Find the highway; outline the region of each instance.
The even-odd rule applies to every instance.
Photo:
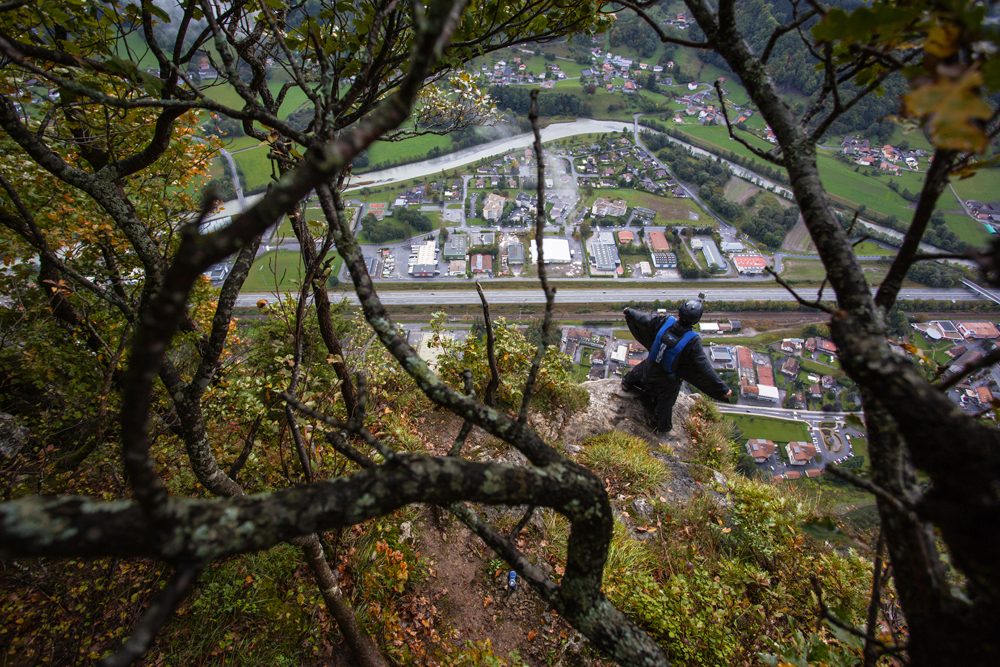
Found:
[[[632,301],[651,302],[655,300],[679,300],[695,297],[700,289],[677,287],[646,289],[559,289],[556,282],[556,303],[565,304],[621,303]],[[424,305],[479,304],[480,300],[474,289],[430,291],[426,289],[422,291],[384,291],[379,294],[385,305]],[[743,287],[700,288],[705,293],[707,301],[739,301],[752,300],[793,301],[794,297],[781,287]],[[968,289],[903,288],[898,295],[900,299],[931,299],[960,301],[981,300],[983,296]],[[488,283],[483,286],[490,304],[536,304],[545,303],[542,289],[490,289]],[[260,300],[275,301],[274,293],[242,293],[237,299],[237,307],[253,306]],[[812,299],[816,294],[815,288],[802,288],[801,295]],[[342,294],[352,303],[358,303],[355,293],[346,291]],[[834,292],[827,287],[823,295],[824,299],[834,299]],[[991,294],[1000,299],[1000,291],[990,290]],[[340,299],[338,292],[331,291],[331,298]]]

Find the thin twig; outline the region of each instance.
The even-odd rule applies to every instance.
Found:
[[[730,138],[736,141],[752,152],[756,156],[779,167],[784,167],[784,163],[781,158],[768,152],[763,151],[753,146],[743,139],[735,134],[734,129],[730,122],[720,82],[717,79],[714,84]]]
[[[802,305],[820,310],[829,314],[834,313],[833,309],[818,301],[808,301],[802,297],[770,267],[765,267],[765,271],[773,276],[777,283],[784,288]]]
[[[672,44],[700,49],[711,49],[713,45],[710,41],[698,42],[668,36],[650,16],[643,10],[647,5],[644,3],[637,3],[630,0],[619,0],[619,4],[632,10],[650,26],[656,33],[661,42],[667,44]]]
[[[495,354],[495,343],[494,332],[490,312],[489,305],[479,281],[477,279],[476,287],[482,303],[486,330],[487,334],[487,354],[491,378],[486,388],[483,401],[485,405],[492,407],[496,407],[496,392],[499,386],[500,379]]]
[[[1000,362],[1000,348],[996,348],[975,361],[971,362],[963,367],[962,371],[951,376],[938,385],[937,388],[944,391],[959,383],[962,379],[983,368],[989,367],[996,363]]]
[[[240,454],[231,466],[229,473],[229,477],[235,482],[239,473],[246,462],[253,447],[256,433],[262,421],[262,416],[258,415],[251,425],[249,432],[244,441],[244,447]]]
[[[528,506],[528,507],[517,525],[511,530],[510,536],[512,539],[517,537],[531,519],[535,510],[535,506]]]
[[[972,253],[917,253],[912,258],[911,262],[935,260],[945,260],[949,259],[960,260],[974,260],[976,256]]]
[[[375,467],[376,463],[371,459],[348,443],[342,435],[340,431],[335,430],[325,432],[325,436],[329,444],[338,452],[361,467],[366,468]]]
[[[792,23],[780,26],[773,31],[765,48],[760,58],[761,63],[766,65],[773,49],[778,39],[783,35],[793,30],[797,30],[804,23],[819,13],[817,9],[814,8],[797,18]]]
[[[832,623],[838,627],[858,637],[874,643],[885,653],[898,653],[904,651],[905,647],[887,644],[868,634],[859,630],[853,626],[842,621],[828,609],[823,600],[822,591],[818,578],[814,575],[810,575],[810,580],[815,593],[817,597],[821,617]],[[869,633],[872,630],[867,629]]]
[[[323,414],[305,405],[286,392],[279,392],[278,396],[296,410],[331,427],[359,435],[387,461],[395,458],[395,452],[368,431],[364,426],[362,421],[354,418],[344,422]],[[358,411],[363,413],[363,395],[361,383],[359,383],[359,404]]]
[[[196,580],[201,570],[198,566],[188,564],[179,567],[156,600],[151,604],[130,636],[116,652],[100,661],[99,667],[126,667],[136,662],[150,647],[157,634],[167,621]]]
[[[871,597],[867,615],[866,633],[870,635],[874,634],[879,612],[882,588],[880,580],[882,573],[882,554],[884,550],[885,542],[884,530],[880,526],[875,554]],[[871,637],[866,637],[864,649],[864,662],[863,667],[875,667],[879,656],[878,648]]]
[[[538,275],[546,300],[545,310],[540,341],[535,354],[524,386],[522,403],[517,422],[523,424],[527,422],[529,405],[534,393],[534,387],[549,341],[554,301],[555,289],[549,286],[544,260],[543,242],[546,213],[545,208],[544,167],[542,156],[542,145],[538,119],[538,89],[531,90],[531,104],[529,116],[534,136],[534,149],[536,153],[537,197],[535,236]]]
[[[474,425],[469,419],[464,420],[461,428],[448,455],[454,457],[460,456],[462,448]],[[468,369],[463,370],[463,378],[466,395],[471,398],[475,398],[475,393],[472,372]]]
[[[872,493],[890,505],[899,512],[907,515],[912,513],[912,505],[907,501],[901,500],[880,486],[870,481],[857,476],[845,470],[832,466],[828,466],[825,470],[829,473],[848,482],[853,485],[868,491]]]

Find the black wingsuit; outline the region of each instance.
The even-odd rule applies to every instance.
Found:
[[[729,389],[713,368],[703,349],[699,337],[688,343],[677,359],[676,374],[672,379],[660,364],[653,363],[648,356],[622,379],[622,385],[629,389],[640,388],[654,404],[654,418],[659,432],[669,432],[672,428],[672,409],[675,404],[683,379],[716,400],[724,400]],[[640,312],[627,307],[624,312],[627,325],[637,341],[648,350],[652,348],[657,332],[667,322],[668,316]],[[691,328],[677,320],[669,331],[679,339]]]

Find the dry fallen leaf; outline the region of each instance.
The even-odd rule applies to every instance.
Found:
[[[725,533],[729,533],[731,532],[731,528],[730,528],[726,527],[728,528],[723,528],[722,532]]]
[[[491,596],[487,596],[484,602],[484,608],[493,602],[493,600]]]
[[[536,631],[535,630],[531,630],[527,635],[527,639],[528,641],[532,641],[536,635]]]

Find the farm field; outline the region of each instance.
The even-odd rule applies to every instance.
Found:
[[[782,249],[788,252],[799,253],[815,253],[815,248],[804,222],[800,219],[793,229],[788,232],[782,245]]]
[[[585,203],[589,208],[598,197],[614,199],[624,199],[629,206],[641,206],[658,212],[653,224],[667,224],[671,222],[681,222],[686,224],[692,222],[691,214],[698,215],[697,220],[701,221],[706,219],[692,200],[684,198],[669,198],[638,190],[620,189],[596,189],[593,197],[588,197]]]
[[[857,256],[873,256],[877,255],[882,256],[894,256],[899,253],[897,250],[885,248],[871,241],[866,241],[855,247],[854,251]]]
[[[1000,168],[990,168],[992,169],[977,170],[973,177],[961,180],[955,179],[952,183],[955,190],[963,200],[973,199],[989,203],[1000,199]]]
[[[903,172],[897,176],[882,175],[877,177],[870,176],[876,169],[868,168],[869,177],[864,175],[864,170],[854,171],[855,167],[841,163],[832,157],[833,151],[821,151],[818,160],[822,180],[832,199],[852,208],[864,203],[868,208],[884,215],[894,215],[901,220],[909,220],[913,214],[912,204],[887,187],[891,179],[912,192],[918,192],[922,186],[923,175],[915,172]],[[950,190],[946,190],[941,196],[939,208],[957,213],[946,213],[947,224],[964,242],[982,243],[986,235],[981,224],[963,214],[957,214],[963,207]],[[728,138],[726,127],[685,124],[673,126],[694,139],[693,143],[733,152],[746,158],[755,158],[750,151]],[[1000,186],[1000,168],[983,173],[987,177],[977,189],[966,191],[988,197],[989,192]],[[770,149],[771,145],[746,132],[739,135],[756,147]],[[960,182],[956,186],[956,190],[963,193],[959,188]]]
[[[785,259],[783,263],[782,278],[791,284],[804,283],[819,283],[826,275],[825,266],[818,260]],[[873,261],[862,261],[861,265],[869,284],[877,284],[884,278],[888,271],[890,264]],[[908,286],[914,283],[905,281]]]
[[[723,193],[725,198],[738,203],[743,203],[750,197],[762,189],[742,179],[734,177],[730,179],[726,185]]]
[[[233,155],[234,160],[243,174],[246,181],[242,184],[245,194],[263,190],[271,180],[272,166],[270,161],[267,157],[267,150],[265,146],[258,149],[245,150]]]

